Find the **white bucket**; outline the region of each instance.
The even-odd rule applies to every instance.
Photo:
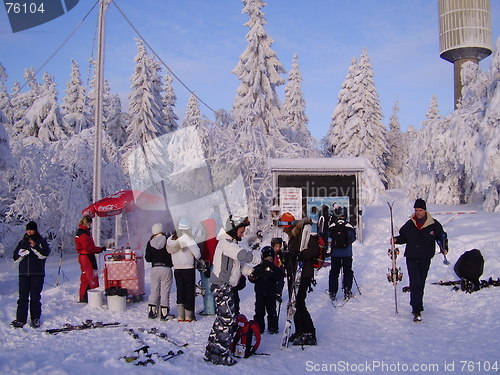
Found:
[[[107,298],[108,310],[116,312],[122,312],[126,310],[126,296],[118,296],[114,295],[116,296],[107,296]]]
[[[96,308],[102,308],[103,302],[103,293],[101,290],[97,289],[91,289],[87,291],[88,299],[88,305],[89,305]]]

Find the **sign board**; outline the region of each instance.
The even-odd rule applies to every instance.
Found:
[[[282,215],[285,212],[289,212],[297,219],[302,219],[302,189],[293,187],[284,187],[280,189],[280,210]]]

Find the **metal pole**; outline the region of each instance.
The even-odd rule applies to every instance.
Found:
[[[105,14],[110,1],[111,0],[100,0],[98,27],[98,48],[96,70],[96,90],[97,96],[95,116],[94,168],[93,169],[94,176],[93,187],[93,201],[95,202],[101,199],[101,171],[102,149],[102,142],[103,100],[104,76],[104,53],[105,31]],[[93,237],[97,246],[100,246],[100,218],[97,216],[93,226]]]

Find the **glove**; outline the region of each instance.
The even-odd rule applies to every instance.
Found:
[[[281,294],[276,294],[276,300],[278,303],[282,303],[282,298]]]
[[[29,250],[25,249],[20,249],[18,253],[21,257],[27,256],[29,254]]]
[[[101,247],[101,251],[99,252],[102,252],[106,250],[106,247],[104,246],[105,247]]]

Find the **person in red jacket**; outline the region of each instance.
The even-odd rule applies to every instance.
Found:
[[[90,230],[92,222],[92,218],[89,216],[84,216],[80,221],[75,237],[75,245],[81,269],[80,287],[79,296],[79,302],[86,303],[88,302],[88,298],[87,291],[98,287],[99,285],[97,270],[97,263],[95,255],[105,250],[105,247],[101,247],[95,246]]]

